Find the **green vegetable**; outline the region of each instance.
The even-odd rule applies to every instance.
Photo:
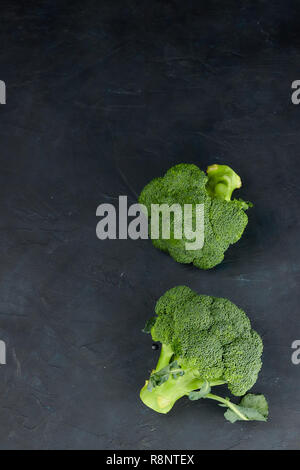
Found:
[[[268,404],[264,396],[265,395],[261,395],[247,394],[242,399],[239,405],[234,405],[227,400],[225,400],[224,405],[219,406],[227,406],[228,408],[224,415],[227,420],[233,423],[239,420],[246,420],[267,421],[268,415]],[[212,395],[208,398],[214,398]],[[219,399],[219,397],[215,399]]]
[[[178,399],[186,395],[193,401],[201,398],[217,400],[226,407],[225,418],[232,422],[239,420],[255,420],[266,421],[268,414],[268,406],[264,396],[249,394],[243,397],[239,405],[211,393],[211,387],[226,384],[234,396],[243,396],[255,383],[262,365],[261,358],[263,346],[260,336],[253,330],[246,314],[234,304],[226,299],[197,294],[186,286],[178,286],[167,291],[158,301],[155,309],[156,317],[152,321],[151,334],[154,341],[162,343],[161,352],[156,368],[140,392],[141,399],[147,406],[160,413],[168,413]]]
[[[192,263],[197,267],[203,269],[209,269],[222,262],[225,252],[231,244],[236,243],[241,237],[248,222],[248,218],[245,212],[253,204],[240,200],[231,200],[232,192],[236,189],[241,187],[241,179],[232,169],[225,165],[212,165],[207,168],[207,175],[194,164],[179,164],[169,169],[164,177],[157,178],[151,181],[142,191],[139,198],[139,203],[146,206],[149,217],[149,228],[151,228],[151,204],[166,204],[170,207],[174,204],[179,204],[183,210],[184,204],[191,204],[193,208],[193,224],[195,228],[196,212],[196,204],[204,204],[204,246],[193,250],[186,247],[187,239],[184,234],[184,217],[182,221],[182,228],[183,236],[181,240],[175,237],[174,218],[170,222],[170,239],[163,239],[161,232],[156,240],[150,231],[153,245],[157,248],[170,254],[173,259],[180,263]]]

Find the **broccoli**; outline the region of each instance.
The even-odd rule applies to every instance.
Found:
[[[207,175],[194,164],[178,164],[168,170],[164,177],[153,179],[142,191],[139,197],[139,203],[146,206],[149,216],[149,228],[151,224],[151,204],[168,204],[169,207],[178,203],[182,209],[184,204],[192,204],[193,210],[193,222],[195,226],[195,204],[204,204],[204,243],[201,249],[186,249],[186,238],[178,239],[174,236],[174,219],[170,222],[170,239],[165,239],[160,236],[157,240],[151,235],[153,245],[157,248],[170,254],[173,259],[180,263],[192,263],[197,267],[203,269],[210,269],[223,261],[225,252],[231,244],[236,243],[241,237],[248,222],[248,218],[245,212],[253,204],[241,200],[231,199],[232,193],[235,189],[241,187],[241,179],[232,169],[225,165],[214,164],[207,168]]]
[[[160,413],[168,413],[178,399],[186,395],[192,400],[203,398],[216,400],[227,409],[224,416],[231,422],[238,420],[256,420],[267,421],[268,405],[263,395],[244,394],[255,384],[262,365],[261,359],[263,344],[259,334],[251,328],[250,322],[245,312],[227,299],[197,294],[187,286],[178,286],[169,290],[158,300],[155,310],[156,316],[147,323],[144,331],[150,332],[154,341],[162,343],[161,353],[156,367],[140,392],[141,399],[147,406]],[[244,396],[239,405],[211,393],[211,387],[225,384],[234,396]]]

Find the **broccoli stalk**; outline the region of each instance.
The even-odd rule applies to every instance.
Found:
[[[169,365],[170,361],[170,360],[174,354],[174,352],[170,345],[162,345],[161,350],[160,356],[155,371],[156,372]]]
[[[140,393],[140,397],[145,405],[157,412],[165,414],[171,410],[177,400],[185,396],[189,396],[190,392],[201,388],[206,382],[204,379],[197,376],[197,371],[192,369],[183,370],[177,361],[169,362],[174,355],[172,348],[168,345],[162,345],[160,357],[158,361],[156,369],[152,371],[150,381],[147,380]],[[220,380],[216,380],[210,383],[210,386],[221,385],[226,382]]]
[[[144,404],[158,413],[166,414],[171,410],[177,400],[187,395],[192,391],[201,387],[204,382],[199,379],[195,378],[193,374],[189,371],[177,379],[171,377],[161,385],[149,390],[148,386],[150,381],[146,381],[146,382],[140,393],[140,397]]]
[[[241,411],[239,406],[232,403],[229,399],[225,399],[221,397],[214,394],[209,393],[204,397],[202,398],[208,398],[217,401],[221,403],[225,406],[227,407],[235,413],[240,419],[240,420],[249,421],[250,419]]]
[[[240,188],[242,185],[241,179],[230,167],[226,165],[221,165],[215,164],[207,167],[208,182],[206,187],[208,192],[211,197],[217,197],[224,200],[229,201],[231,200],[231,197],[234,190]]]

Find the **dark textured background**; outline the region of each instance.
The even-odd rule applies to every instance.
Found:
[[[1,124],[0,189],[0,338],[7,342],[8,364],[0,367],[0,448],[207,449],[292,449],[300,448],[300,366],[291,365],[291,341],[300,339],[299,310],[299,185],[300,107],[291,104],[291,82],[300,78],[300,9],[292,1],[164,1],[47,1],[1,2],[0,55],[0,78],[7,84],[7,104],[0,107]],[[170,414],[162,417],[143,406],[137,395],[159,354],[151,350],[151,339],[140,331],[151,314],[156,300],[169,287],[185,283],[200,293],[228,297],[247,311],[256,329],[264,336],[264,366],[254,390],[264,393],[269,398],[271,416],[268,423],[228,424],[223,418],[222,411],[214,402],[180,400]],[[249,212],[250,222],[242,241],[228,251],[223,264],[207,272],[179,264],[153,248],[150,241],[97,241],[95,207],[104,202],[117,202],[118,195],[127,194],[132,203],[141,189],[152,177],[161,175],[168,167],[181,161],[197,163],[203,168],[214,162],[229,163],[242,177],[244,186],[237,196],[253,201],[256,207]]]

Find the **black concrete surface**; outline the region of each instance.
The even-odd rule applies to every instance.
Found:
[[[300,107],[291,103],[291,82],[300,78],[299,3],[290,1],[157,1],[51,0],[45,1],[1,1],[0,79],[7,85],[7,105],[0,105],[0,215],[0,338],[7,343],[7,365],[0,366],[0,449],[300,449],[300,367],[291,363],[291,342],[300,338],[299,293],[300,261],[299,249]],[[183,398],[167,416],[156,415],[139,401],[138,393],[160,353],[151,349],[151,338],[140,331],[151,314],[156,300],[166,289],[183,283],[201,293],[227,297],[246,310],[265,342],[264,365],[254,390],[266,394],[270,405],[269,423],[227,423],[219,406],[204,400],[192,403]],[[229,163],[243,178],[243,187],[237,196],[255,203],[244,238],[229,250],[222,265],[207,272],[175,263],[170,257],[154,249],[150,241],[115,240],[101,241],[96,238],[96,207],[103,202],[117,203],[118,195],[128,195],[129,203],[135,202],[140,189],[152,178],[178,162],[193,162],[205,169],[209,163]]]

